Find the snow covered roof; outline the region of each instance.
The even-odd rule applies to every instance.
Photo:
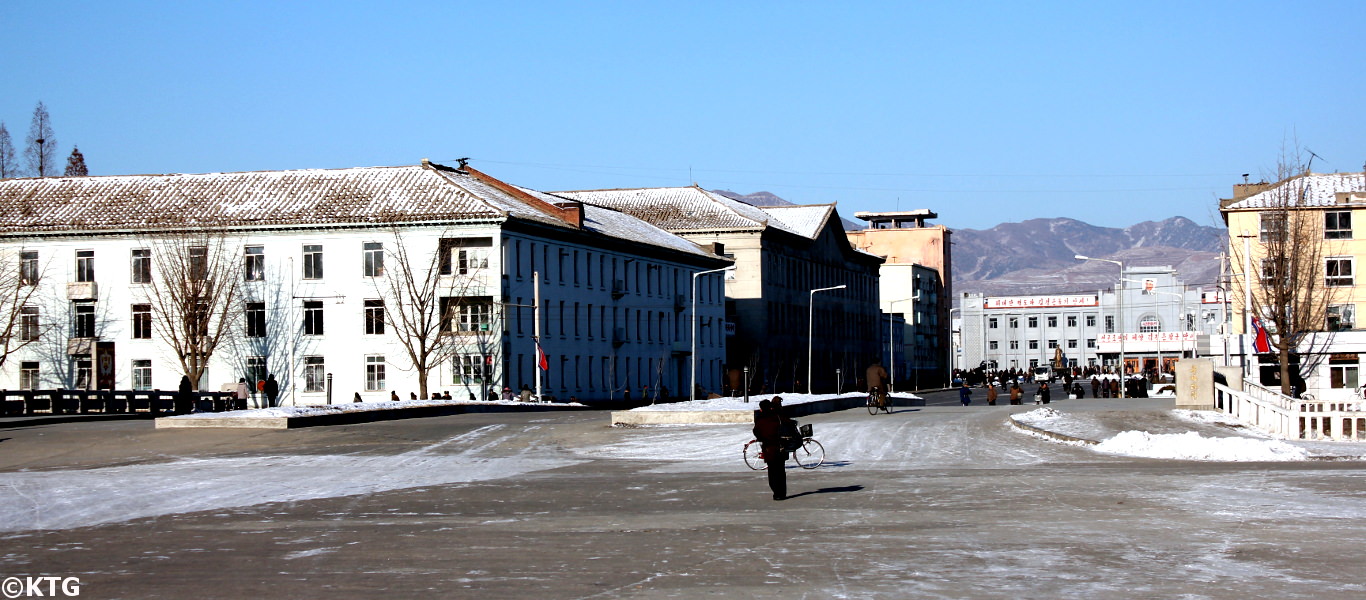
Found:
[[[791,230],[805,237],[814,239],[834,214],[835,205],[830,204],[822,205],[791,205],[762,207],[763,210],[783,223]]]
[[[1288,201],[1290,206],[1305,207],[1319,207],[1337,205],[1337,194],[1366,192],[1366,173],[1342,173],[1324,174],[1310,173],[1303,176],[1291,178],[1273,185],[1269,188],[1224,207],[1223,210],[1258,209],[1284,207]]]
[[[588,204],[584,204],[583,229],[611,236],[698,255],[715,256],[697,245],[644,220],[617,210]],[[522,188],[518,188],[548,203],[564,202],[566,198]]]
[[[799,235],[803,235],[761,209],[694,186],[684,187],[594,190],[555,192],[556,195],[581,201],[588,204],[615,209],[632,215],[675,233],[694,231],[729,230],[760,230],[771,227]]]
[[[0,180],[0,232],[138,230],[212,226],[221,227],[376,223],[504,217],[502,196],[471,180],[457,186],[430,166],[412,166],[219,173],[34,178]]]

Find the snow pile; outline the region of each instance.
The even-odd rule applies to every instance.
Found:
[[[1091,447],[1098,451],[1111,454],[1150,458],[1236,462],[1302,461],[1310,458],[1309,453],[1303,449],[1278,440],[1261,440],[1242,438],[1206,438],[1195,432],[1176,434],[1152,434],[1142,431],[1125,431]]]
[[[1208,424],[1225,426],[1245,429],[1246,425],[1233,416],[1217,411],[1200,411],[1180,409],[1171,411],[1173,415],[1181,419],[1201,424]]]
[[[500,405],[507,406],[568,406],[581,407],[585,405],[574,403],[524,403],[516,401],[503,401],[405,400],[400,401],[365,402],[281,407],[218,412],[205,412],[166,417],[172,419],[262,418],[308,417],[352,413],[441,406],[455,406],[459,405],[480,406]]]
[[[1042,427],[1047,424],[1060,422],[1065,418],[1063,413],[1051,408],[1039,408],[1020,414],[1014,415],[1014,419],[1023,423],[1038,427]]]

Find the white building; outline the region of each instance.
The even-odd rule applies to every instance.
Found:
[[[546,395],[590,401],[636,396],[686,395],[692,363],[691,274],[729,266],[731,261],[629,215],[512,186],[474,170],[424,162],[420,165],[326,170],[0,180],[0,252],[6,275],[37,292],[1,317],[19,324],[0,372],[0,388],[95,388],[175,390],[187,367],[173,344],[177,322],[164,298],[173,271],[207,269],[221,256],[231,263],[231,276],[212,281],[197,297],[234,287],[237,293],[201,326],[225,330],[197,387],[214,391],[243,377],[255,382],[275,373],[284,404],[318,404],[330,401],[405,399],[419,391],[419,349],[428,348],[428,393],[446,391],[458,398],[537,384],[536,330],[549,364],[539,381]],[[711,390],[719,387],[725,349],[722,328],[724,300],[720,278],[703,278],[697,290],[697,384]],[[539,298],[539,323],[532,317]]]

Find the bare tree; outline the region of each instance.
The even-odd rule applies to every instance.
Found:
[[[0,122],[0,179],[15,177],[19,175],[19,167],[9,131],[3,122]]]
[[[184,373],[197,389],[212,356],[233,332],[234,325],[239,323],[243,312],[241,275],[236,244],[224,233],[201,230],[159,237],[145,242],[152,251],[154,264],[151,282],[145,289],[146,300],[151,306],[154,331],[170,348]]]
[[[293,384],[289,358],[294,354],[311,354],[312,337],[304,334],[299,312],[292,309],[293,298],[287,288],[288,274],[273,273],[265,267],[264,260],[249,266],[245,263],[253,257],[246,256],[244,260],[243,285],[239,295],[242,306],[241,318],[226,341],[225,350],[240,373],[248,378],[252,389],[256,389],[257,382],[273,374],[277,376],[277,383],[281,390],[287,390]]]
[[[35,316],[38,320],[38,338],[31,348],[44,365],[42,380],[55,387],[67,389],[92,389],[96,387],[94,363],[96,342],[116,335],[120,321],[114,315],[107,288],[100,288],[97,295],[71,300],[61,293],[53,294],[49,288],[42,298],[35,298],[32,304],[42,306]]]
[[[1266,208],[1260,212],[1258,242],[1251,245],[1250,256],[1245,257],[1241,244],[1232,245],[1232,255],[1237,262],[1249,259],[1253,273],[1248,274],[1252,315],[1267,331],[1272,352],[1278,357],[1281,392],[1290,396],[1293,387],[1317,366],[1321,348],[1331,342],[1332,335],[1327,326],[1331,306],[1342,288],[1332,285],[1336,277],[1351,278],[1350,266],[1326,260],[1331,250],[1331,241],[1325,239],[1324,210],[1304,205],[1308,171],[1299,149],[1282,152],[1271,186],[1261,193]]]
[[[430,374],[444,362],[451,361],[456,372],[464,375],[466,385],[478,382],[481,396],[491,383],[492,365],[501,363],[501,326],[487,288],[487,247],[462,247],[463,240],[443,237],[433,251],[416,250],[396,227],[392,235],[393,243],[378,264],[366,263],[372,283],[382,300],[383,321],[404,349],[410,368],[417,372],[420,397],[427,398],[431,387]]]
[[[24,153],[30,172],[37,177],[44,177],[54,173],[57,166],[56,156],[57,148],[57,143],[48,112],[44,104],[40,101],[34,110]]]
[[[42,320],[37,300],[42,270],[39,265],[36,251],[8,250],[0,252],[0,368],[4,365],[9,356],[40,339],[52,323]]]

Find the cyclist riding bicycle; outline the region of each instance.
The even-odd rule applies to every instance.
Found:
[[[865,375],[865,379],[867,383],[869,392],[877,394],[880,405],[885,406],[887,398],[886,383],[888,376],[887,372],[881,364],[880,360],[875,360],[866,370]]]

